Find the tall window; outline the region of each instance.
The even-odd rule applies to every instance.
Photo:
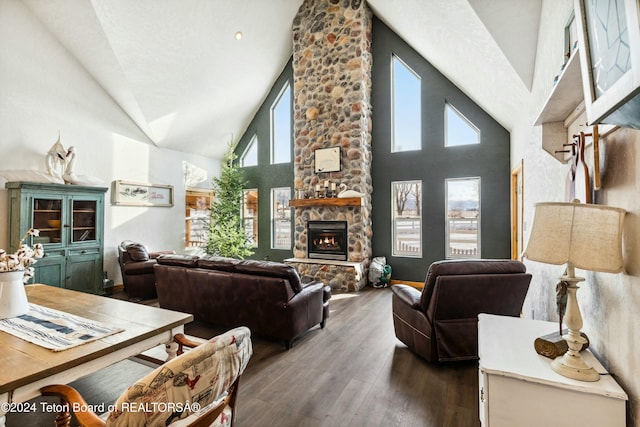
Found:
[[[454,107],[448,103],[445,104],[445,147],[475,144],[480,144],[480,130]]]
[[[245,233],[247,237],[247,243],[249,246],[256,247],[258,246],[258,191],[255,187],[254,189],[245,189],[244,191],[242,216]]]
[[[240,167],[254,166],[258,165],[258,139],[256,134],[254,134],[247,146],[244,152],[240,158]]]
[[[291,222],[291,209],[289,206],[289,201],[291,197],[291,189],[287,187],[281,188],[273,188],[271,191],[272,215],[272,249],[291,249],[291,233],[292,229]]]
[[[291,106],[291,91],[289,82],[287,82],[271,108],[271,164],[283,163],[287,163],[291,161],[291,141],[292,137],[291,130],[291,119],[292,115]]]
[[[447,208],[446,249],[447,258],[480,258],[480,178],[446,179],[446,204]]]
[[[393,251],[393,256],[416,257],[422,257],[422,209],[421,205],[422,195],[422,181],[398,181],[391,183],[392,187],[392,217],[393,225],[392,229]]]
[[[391,152],[396,152],[421,150],[421,82],[420,77],[403,62],[397,56],[393,55],[392,60],[392,144]]]

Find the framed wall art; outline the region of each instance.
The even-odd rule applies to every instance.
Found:
[[[168,207],[173,206],[173,186],[169,185],[163,185],[133,182],[117,180],[112,183],[111,201],[112,205],[125,206],[145,206]]]
[[[314,153],[315,159],[315,173],[324,172],[331,172],[340,171],[341,166],[340,163],[340,147],[331,147],[333,148],[316,149]]]

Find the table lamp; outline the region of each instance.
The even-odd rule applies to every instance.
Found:
[[[563,336],[568,346],[568,352],[552,361],[551,366],[554,371],[564,376],[583,381],[599,381],[599,373],[585,361],[580,354],[581,347],[586,341],[580,334],[583,322],[576,296],[578,288],[577,283],[585,279],[581,277],[575,277],[575,267],[586,270],[614,273],[622,271],[624,266],[621,247],[623,222],[625,213],[624,209],[592,204],[583,204],[576,201],[570,203],[548,202],[536,204],[535,214],[532,229],[526,249],[523,255],[530,260],[557,265],[566,263],[566,273],[560,279],[567,283],[567,303],[564,321],[569,332]]]

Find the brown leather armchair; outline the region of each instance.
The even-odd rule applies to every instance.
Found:
[[[510,260],[446,260],[433,263],[429,268],[422,292],[408,285],[395,285],[391,286],[393,320],[396,337],[405,344],[414,352],[428,361],[452,361],[478,358],[477,343],[477,331],[478,313],[485,313],[519,317],[531,278],[522,262]]]
[[[157,297],[155,284],[154,267],[157,257],[163,254],[174,254],[174,251],[168,251],[148,252],[144,245],[128,240],[124,240],[118,247],[118,256],[125,290],[130,298],[152,299]]]

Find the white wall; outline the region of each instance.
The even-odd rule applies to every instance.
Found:
[[[584,329],[591,341],[591,347],[630,396],[630,425],[640,426],[639,408],[640,400],[640,360],[638,356],[640,348],[640,234],[640,200],[638,196],[640,188],[640,157],[637,150],[640,145],[640,131],[621,129],[601,141],[602,161],[602,189],[594,193],[596,203],[621,207],[628,211],[625,221],[624,248],[626,273],[608,274],[577,270],[577,275],[587,278],[577,295],[584,319]],[[534,204],[541,201],[564,201],[564,185],[569,166],[556,160],[542,149],[540,127],[532,126],[553,86],[553,77],[561,71],[563,48],[563,31],[573,6],[573,0],[544,0],[543,5],[534,80],[529,111],[523,113],[512,133],[512,164],[516,165],[522,158],[524,162],[524,194],[526,230],[523,234],[528,235],[534,212]],[[529,272],[534,275],[524,309],[525,317],[557,321],[555,310],[555,286],[565,266],[553,266],[525,260]],[[593,151],[587,150],[586,157],[591,171],[593,171]]]
[[[75,146],[77,154],[75,173],[102,179],[105,187],[110,187],[113,180],[124,180],[174,185],[174,206],[169,208],[156,207],[150,208],[113,206],[109,203],[111,190],[106,194],[105,233],[105,270],[116,283],[122,283],[116,256],[116,245],[126,239],[141,241],[151,250],[166,250],[184,251],[185,186],[183,176],[183,162],[188,162],[208,172],[208,179],[198,186],[210,188],[211,177],[219,174],[220,161],[171,150],[161,149],[147,143],[146,137],[114,101],[73,57],[61,46],[19,0],[2,0],[0,4],[0,115],[0,170],[45,170],[45,155],[59,136],[65,148]],[[4,179],[0,179],[0,247],[7,247],[7,192],[4,188]]]

